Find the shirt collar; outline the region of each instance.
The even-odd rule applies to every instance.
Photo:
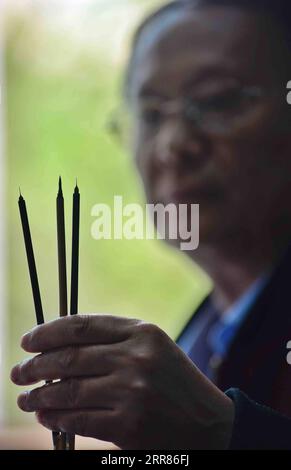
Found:
[[[223,358],[227,353],[230,346],[240,326],[248,314],[250,310],[263,290],[269,278],[267,273],[256,280],[240,298],[222,315],[219,318],[212,327],[209,332],[207,340],[209,345],[213,351],[213,353],[218,355]]]

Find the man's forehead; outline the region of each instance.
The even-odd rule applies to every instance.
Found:
[[[237,60],[232,60],[225,57],[221,60],[214,54],[201,55],[199,58],[196,54],[195,61],[192,53],[186,54],[176,57],[172,57],[167,60],[160,61],[152,58],[143,63],[135,74],[136,75],[135,84],[138,88],[138,95],[141,96],[151,94],[155,94],[153,89],[151,93],[151,86],[156,87],[156,92],[160,89],[167,91],[167,87],[172,88],[173,85],[177,86],[177,92],[183,89],[202,83],[208,80],[219,80],[231,77],[235,78],[239,81],[242,77],[236,65]]]
[[[135,74],[140,86],[152,80],[158,79],[167,80],[183,79],[183,72],[187,76],[192,74],[193,80],[213,74],[217,76],[237,73],[242,74],[253,73],[255,69],[266,68],[266,30],[256,15],[242,9],[231,7],[212,7],[208,6],[185,12],[181,11],[159,20],[147,27],[140,40],[136,56]]]
[[[243,37],[241,34],[243,31],[248,32],[250,27],[257,31],[257,18],[247,10],[241,8],[229,6],[210,6],[199,7],[188,9],[175,10],[155,19],[146,27],[141,36],[139,43],[139,53],[158,52],[162,54],[177,50],[181,47],[188,47],[193,44],[202,46],[207,42],[219,40],[222,45],[225,41],[230,42],[242,41]]]

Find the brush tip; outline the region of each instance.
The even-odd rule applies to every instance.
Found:
[[[78,181],[76,177],[75,193],[78,193],[79,191],[78,185]]]

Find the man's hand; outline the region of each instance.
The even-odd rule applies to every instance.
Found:
[[[234,411],[232,401],[205,378],[169,337],[157,326],[139,321],[106,315],[79,315],[59,319],[35,328],[22,338],[22,346],[25,351],[39,354],[15,366],[10,374],[13,382],[19,385],[31,385],[43,380],[62,380],[21,394],[18,399],[18,405],[23,411],[36,412],[39,422],[49,429],[92,437],[111,442],[123,449],[226,449],[230,441]]]

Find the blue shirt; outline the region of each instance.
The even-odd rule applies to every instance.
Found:
[[[232,342],[241,324],[242,324],[251,308],[264,288],[269,278],[269,275],[264,275],[253,283],[247,291],[222,315],[217,315],[207,332],[206,340],[208,344],[204,346],[209,348],[212,354],[224,358],[227,353]],[[205,326],[205,322],[209,321],[203,318],[203,313],[197,322],[194,315],[184,332],[182,334],[177,343],[186,354],[189,355],[196,341],[198,341]]]

